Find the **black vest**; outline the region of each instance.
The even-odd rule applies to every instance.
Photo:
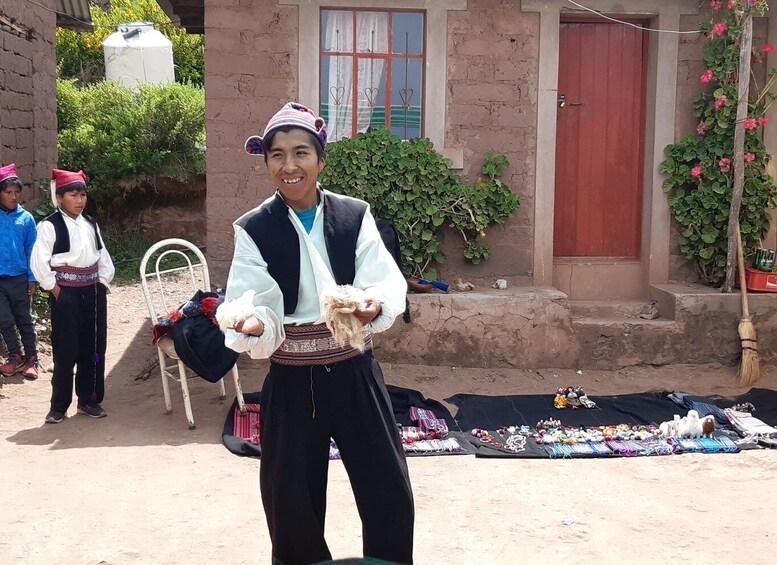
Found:
[[[244,216],[237,221],[237,225],[243,228],[253,240],[267,264],[270,276],[278,283],[284,299],[284,313],[289,316],[296,310],[299,294],[300,264],[300,244],[298,235],[288,215],[290,210],[278,192],[274,199],[254,212]],[[368,205],[364,202],[356,199],[328,196],[322,193],[325,244],[335,280],[340,285],[353,283],[355,273],[356,245],[362,221]]]
[[[55,240],[53,248],[52,255],[70,252],[70,241],[69,232],[61,211],[58,210],[46,217],[43,221],[49,221],[53,224],[55,231]],[[95,233],[95,239],[97,250],[101,250],[103,246],[98,232],[97,223],[95,219],[85,213],[82,213],[83,217],[92,225]]]

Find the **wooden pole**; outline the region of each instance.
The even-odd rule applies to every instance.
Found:
[[[744,122],[747,118],[748,110],[752,41],[752,15],[748,10],[744,16],[743,29],[740,46],[740,59],[738,83],[738,101],[735,128],[733,163],[734,171],[734,180],[727,234],[728,239],[727,252],[726,275],[722,291],[728,293],[732,291],[734,284],[737,261],[737,240],[739,229],[739,216],[744,184],[744,151],[745,133]]]

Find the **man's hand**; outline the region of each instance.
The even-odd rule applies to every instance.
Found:
[[[54,284],[56,285],[49,291],[56,301],[57,299],[58,301],[60,293],[61,289],[58,284]]]
[[[240,333],[256,336],[262,336],[264,329],[264,325],[256,316],[252,316],[235,325],[234,330]]]
[[[28,296],[33,296],[36,292],[38,287],[38,283],[33,281],[29,282],[28,283]]]
[[[381,314],[382,306],[380,302],[370,298],[367,298],[358,310],[354,311],[354,314],[359,321],[364,325],[368,324],[378,316]]]

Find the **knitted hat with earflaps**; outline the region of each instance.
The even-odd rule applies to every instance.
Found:
[[[283,127],[293,127],[305,130],[312,134],[321,145],[322,149],[326,149],[327,137],[327,127],[324,119],[305,106],[296,102],[289,102],[282,107],[269,121],[262,136],[250,136],[245,143],[245,149],[248,154],[255,155],[264,155],[266,151],[263,140],[267,138],[271,133]]]

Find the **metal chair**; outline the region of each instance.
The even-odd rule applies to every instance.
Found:
[[[188,241],[177,238],[163,239],[151,246],[144,255],[140,267],[140,272],[142,287],[151,320],[152,328],[167,314],[192,297],[198,290],[211,291],[209,271],[205,257],[198,247]],[[172,413],[169,378],[180,382],[188,425],[190,430],[196,429],[190,398],[188,380],[197,376],[180,360],[176,353],[172,337],[166,335],[157,341],[157,349],[163,389],[166,414]],[[246,411],[237,365],[230,370],[234,381],[240,413],[245,415]],[[178,258],[178,263],[185,263],[181,266],[163,269],[162,260],[169,256]],[[218,381],[221,399],[226,398],[224,378]],[[150,284],[153,279],[156,283],[154,293]],[[148,264],[156,254],[151,270]],[[191,255],[197,258],[194,263]],[[161,310],[157,310],[157,305],[161,306]]]

